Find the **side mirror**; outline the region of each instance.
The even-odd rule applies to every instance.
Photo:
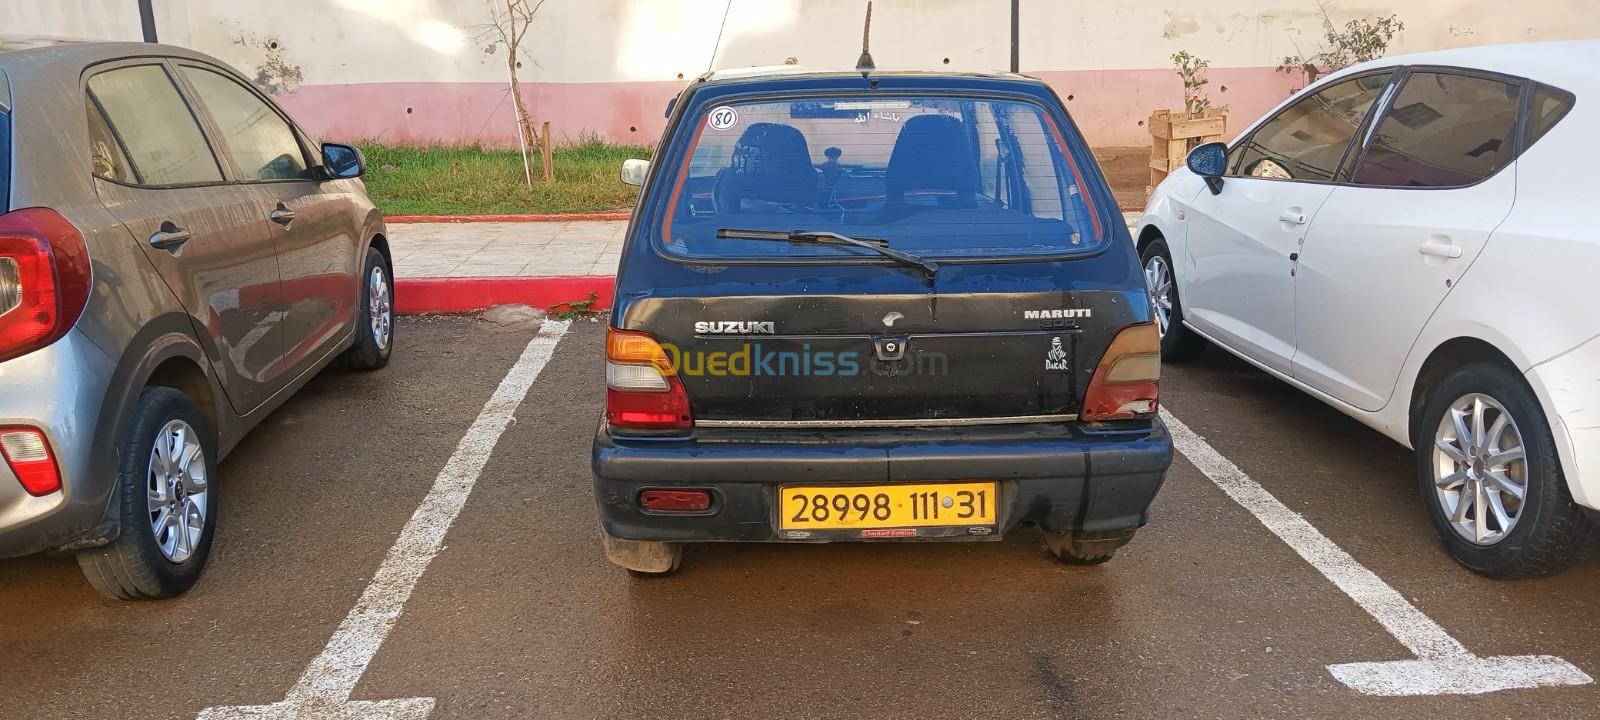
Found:
[[[1189,171],[1204,178],[1213,195],[1220,194],[1222,187],[1222,177],[1226,171],[1228,147],[1223,142],[1210,142],[1198,146],[1189,152],[1186,162]]]
[[[635,186],[642,186],[648,174],[650,162],[642,159],[627,159],[622,163],[620,174],[621,183]]]
[[[365,171],[365,161],[360,150],[352,146],[333,143],[325,143],[321,146],[324,162],[324,173],[330,179],[350,179],[362,176]]]

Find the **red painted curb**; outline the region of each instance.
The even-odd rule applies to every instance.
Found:
[[[404,314],[469,312],[506,304],[522,304],[548,309],[587,299],[592,292],[596,297],[593,309],[608,309],[612,304],[615,278],[611,276],[549,276],[543,277],[402,278],[395,281],[395,311]]]
[[[385,217],[385,223],[464,223],[487,222],[552,222],[575,221],[628,221],[632,214],[628,212],[599,212],[594,213],[522,214],[448,215],[393,215]]]

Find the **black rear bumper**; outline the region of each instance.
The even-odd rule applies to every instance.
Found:
[[[1112,425],[1051,424],[949,428],[819,431],[698,430],[691,439],[613,438],[602,425],[593,444],[592,461],[600,523],[607,534],[622,539],[660,541],[780,541],[775,505],[778,486],[787,484],[838,485],[994,480],[1000,481],[999,535],[1023,523],[1034,523],[1049,531],[1115,535],[1135,530],[1147,521],[1147,509],[1164,480],[1174,450],[1165,427],[1159,421]],[[708,488],[714,499],[711,511],[693,515],[653,513],[640,509],[637,498],[644,488]]]

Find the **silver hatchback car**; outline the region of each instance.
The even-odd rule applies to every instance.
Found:
[[[0,53],[0,502],[0,559],[43,551],[74,552],[90,584],[109,596],[127,599],[175,596],[193,585],[205,564],[217,521],[217,464],[252,427],[330,362],[365,371],[385,366],[393,348],[392,266],[382,218],[364,192],[362,157],[349,145],[313,145],[286,115],[239,74],[213,58],[184,49],[150,44],[94,43]]]

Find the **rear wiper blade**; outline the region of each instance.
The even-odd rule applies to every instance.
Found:
[[[784,241],[798,243],[849,245],[874,251],[903,265],[921,270],[926,280],[931,282],[936,276],[939,269],[938,264],[915,255],[888,247],[887,240],[876,238],[857,238],[829,231],[775,231],[723,228],[715,234],[720,238]]]

